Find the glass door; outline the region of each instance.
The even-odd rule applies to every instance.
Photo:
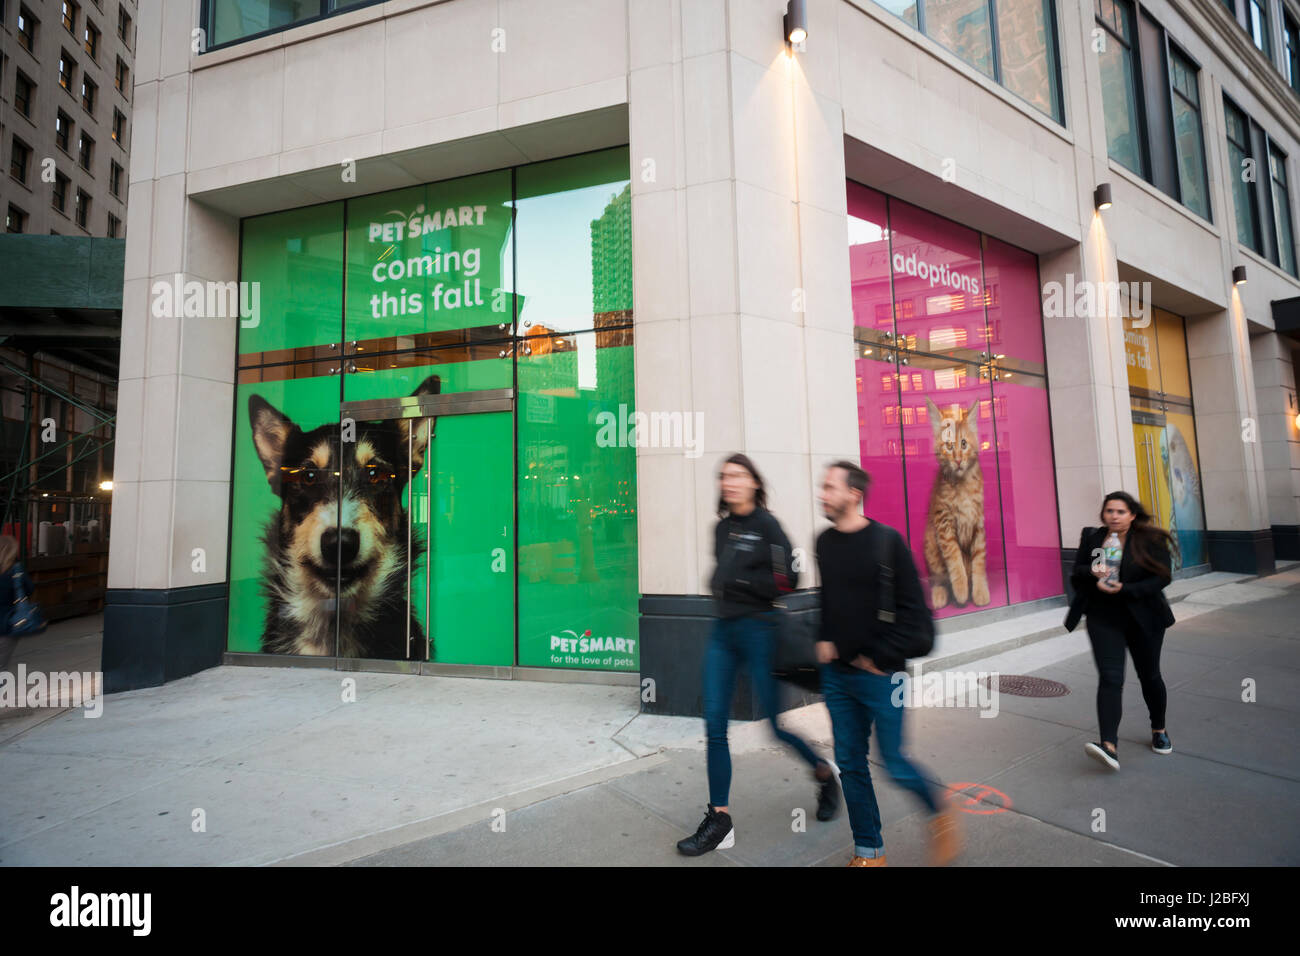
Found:
[[[514,664],[514,505],[512,389],[440,395],[421,388],[409,396],[344,403],[341,419],[341,467],[336,529],[328,536],[338,570],[337,643],[339,658],[502,666]]]

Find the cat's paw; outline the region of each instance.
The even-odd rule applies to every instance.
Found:
[[[932,586],[931,593],[932,594],[931,603],[933,609],[939,609],[945,607],[948,603],[948,592],[946,586],[937,584]]]
[[[960,579],[952,579],[951,584],[954,601],[958,604],[966,605],[969,595],[969,581],[964,577]]]
[[[979,577],[974,580],[972,588],[972,600],[975,606],[984,606],[990,604],[990,595],[987,581],[984,577]]]

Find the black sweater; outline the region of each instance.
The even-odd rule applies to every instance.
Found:
[[[863,654],[880,670],[890,672],[903,669],[906,664],[885,640],[877,617],[880,589],[878,551],[880,534],[889,535],[888,551],[893,553],[895,611],[901,626],[911,626],[920,614],[929,615],[916,568],[909,549],[898,532],[875,521],[858,531],[846,534],[832,527],[823,532],[817,540],[817,557],[821,578],[821,619],[819,639],[834,642],[840,662],[845,666]]]
[[[797,587],[798,574],[792,567],[790,544],[777,519],[765,509],[757,507],[747,515],[728,515],[720,520],[715,529],[715,557],[717,562],[711,581],[711,588],[720,618],[738,617],[769,610],[778,596]]]

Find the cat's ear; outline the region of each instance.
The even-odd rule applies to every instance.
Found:
[[[926,402],[929,419],[935,439],[937,440],[942,427],[942,416],[939,410],[933,401],[927,395]]]
[[[966,411],[966,417],[973,422],[977,419],[977,414],[980,403],[980,399],[976,398]]]

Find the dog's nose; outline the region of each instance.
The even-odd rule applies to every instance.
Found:
[[[334,564],[336,554],[342,566],[346,567],[354,561],[359,551],[359,533],[352,529],[343,529],[331,528],[322,533],[321,540],[321,550],[324,560],[329,564]]]

